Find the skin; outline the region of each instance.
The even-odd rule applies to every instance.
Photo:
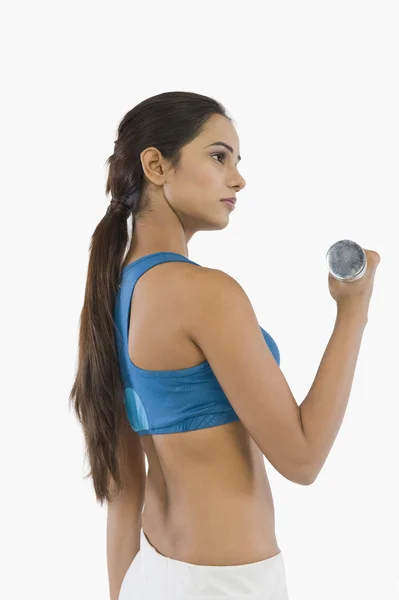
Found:
[[[170,251],[189,257],[188,243],[197,231],[223,230],[229,223],[230,212],[229,207],[219,201],[223,198],[233,197],[247,185],[237,166],[237,158],[239,154],[239,138],[233,125],[225,118],[220,115],[212,115],[203,133],[182,149],[182,162],[177,172],[171,168],[169,163],[155,147],[146,148],[141,154],[141,161],[146,183],[145,197],[149,200],[150,211],[146,211],[136,217],[135,230],[131,247],[125,261],[126,264],[140,256],[159,251]],[[234,149],[234,156],[222,146],[206,147],[216,141],[224,141]],[[226,158],[214,155],[219,152],[226,152]]]
[[[239,421],[216,427],[179,433],[141,436],[140,442],[146,454],[149,466],[146,484],[142,527],[147,538],[159,553],[176,560],[202,565],[237,565],[265,560],[280,553],[274,530],[274,507],[263,455]],[[141,215],[136,221],[132,243],[123,266],[148,254],[163,251],[175,252],[189,258],[188,243],[196,232],[224,229],[228,225],[231,211],[221,198],[233,197],[247,185],[238,170],[239,140],[233,124],[218,114],[210,118],[204,131],[183,149],[182,162],[178,172],[173,171],[156,148],[148,148],[141,153],[141,160],[147,185],[146,193],[152,210]],[[129,331],[129,356],[133,363],[142,369],[167,370],[186,368],[200,363],[206,359],[200,348],[184,335],[188,327],[188,311],[184,301],[184,287],[192,269],[204,268],[188,263],[169,262],[155,267],[143,274],[137,282],[132,297]],[[233,148],[233,154],[221,146],[205,147],[216,141],[224,141]],[[217,155],[225,151],[225,158]]]

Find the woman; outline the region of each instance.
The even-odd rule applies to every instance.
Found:
[[[275,534],[273,501],[264,462],[264,455],[283,476],[303,486],[314,481],[335,439],[348,397],[372,289],[372,276],[353,283],[350,295],[344,284],[330,280],[330,290],[338,305],[337,322],[323,372],[319,372],[307,398],[299,408],[279,367],[280,355],[276,342],[258,323],[250,301],[240,285],[224,272],[199,265],[188,258],[188,244],[195,232],[225,229],[245,182],[238,169],[239,141],[235,128],[222,105],[209,97],[187,92],[168,92],[145,100],[128,112],[119,126],[114,154],[110,157],[106,193],[113,193],[109,208],[93,234],[84,305],[81,316],[78,372],[70,396],[83,427],[96,497],[101,504],[107,500],[107,558],[111,600],[185,598],[246,598],[268,600],[288,599],[284,561]],[[132,216],[132,238],[128,249],[127,217]],[[369,252],[369,262],[379,256]],[[145,469],[145,454],[148,461],[148,476]],[[324,396],[318,404],[320,389]]]

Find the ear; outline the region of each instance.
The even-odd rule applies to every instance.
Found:
[[[162,186],[165,182],[166,173],[167,173],[169,165],[168,161],[164,158],[159,150],[153,147],[149,147],[142,151],[140,155],[141,162],[143,170],[147,178],[153,183],[158,186]]]

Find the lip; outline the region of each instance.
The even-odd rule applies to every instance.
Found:
[[[221,199],[221,201],[225,201],[227,200],[233,202],[235,205],[236,201],[236,198],[234,197],[229,198]]]
[[[226,203],[229,207],[230,209],[234,209],[235,207],[235,200],[233,199],[223,199],[222,202]]]

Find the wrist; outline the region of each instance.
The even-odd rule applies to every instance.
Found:
[[[342,320],[347,320],[362,324],[365,326],[368,322],[368,304],[363,304],[357,301],[356,303],[348,301],[349,302],[341,302],[337,304],[337,319]]]

